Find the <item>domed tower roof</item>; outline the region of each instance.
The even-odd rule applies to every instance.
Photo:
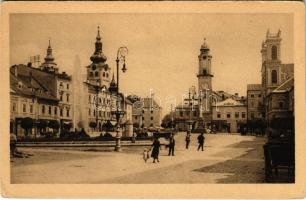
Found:
[[[201,50],[209,50],[209,47],[206,42],[206,38],[204,38],[204,42],[201,46]]]
[[[107,57],[103,54],[102,49],[102,44],[101,39],[99,25],[98,28],[98,32],[96,38],[95,46],[95,50],[93,54],[90,58],[90,60],[94,63],[102,63],[100,62],[104,63],[107,59]]]

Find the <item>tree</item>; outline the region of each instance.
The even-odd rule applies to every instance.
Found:
[[[167,114],[166,114],[162,120],[161,126],[164,128],[171,128],[175,126],[175,122],[172,120],[173,116],[173,111],[171,114],[171,112]]]
[[[96,122],[91,121],[89,124],[89,126],[93,129],[95,129],[97,126]]]
[[[21,126],[25,131],[25,135],[27,138],[28,134],[28,130],[33,128],[33,119],[28,117],[24,118],[23,118],[21,122]]]

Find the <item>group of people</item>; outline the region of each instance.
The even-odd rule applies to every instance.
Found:
[[[143,158],[146,163],[149,158],[150,158],[150,152],[152,149],[151,156],[153,159],[153,163],[159,162],[159,152],[161,148],[161,144],[158,138],[159,137],[155,137],[150,149],[145,149],[143,153]],[[168,152],[168,156],[174,156],[175,146],[175,141],[174,136],[172,133],[169,139],[169,142],[167,146],[169,150]],[[199,152],[200,148],[203,152],[204,150],[204,146],[205,138],[204,133],[201,133],[197,138],[198,142],[198,147],[197,149]],[[191,141],[191,133],[189,132],[188,131],[185,139],[186,145],[186,149],[188,149]]]

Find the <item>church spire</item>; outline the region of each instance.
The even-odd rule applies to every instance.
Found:
[[[100,33],[100,28],[98,25],[98,29],[96,39],[95,46],[95,50],[93,54],[90,58],[90,59],[93,63],[97,63],[104,62],[107,60],[106,56],[103,54],[102,49],[102,45]]]
[[[54,58],[52,54],[52,49],[50,39],[49,40],[49,44],[47,49],[47,53],[45,59],[45,63],[53,63],[54,62]]]

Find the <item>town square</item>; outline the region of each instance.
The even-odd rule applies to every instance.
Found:
[[[113,183],[249,183],[295,183],[295,134],[294,125],[295,115],[293,45],[293,21],[291,16],[285,14],[239,15],[191,14],[129,14],[45,14],[12,14],[10,22],[10,147],[11,183],[70,183],[74,184]]]

